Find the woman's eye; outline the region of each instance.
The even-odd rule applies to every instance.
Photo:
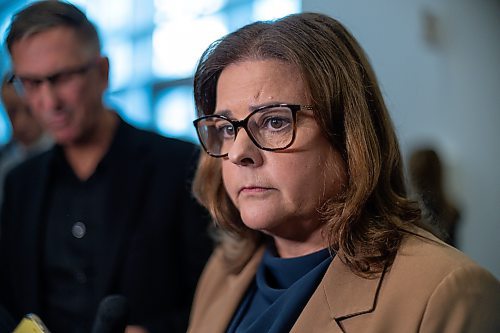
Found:
[[[233,125],[229,124],[225,124],[227,125],[223,125],[217,126],[217,130],[221,136],[222,135],[224,137],[233,137],[234,135],[234,129]]]
[[[266,119],[264,123],[264,128],[275,130],[279,130],[282,129],[288,125],[289,125],[290,122],[286,119],[281,118],[277,117],[269,117],[271,118]]]
[[[281,128],[284,124],[284,121],[282,119],[274,118],[269,120],[269,126],[271,126],[273,128],[277,129]]]

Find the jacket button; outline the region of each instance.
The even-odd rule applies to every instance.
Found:
[[[72,235],[76,238],[80,239],[84,237],[86,233],[86,227],[84,223],[82,222],[76,222],[72,227]]]

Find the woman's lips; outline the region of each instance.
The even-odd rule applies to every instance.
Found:
[[[239,192],[240,196],[242,194],[252,195],[250,194],[258,194],[265,193],[271,190],[272,190],[272,188],[259,186],[255,186],[251,185],[253,186],[245,186],[240,189]]]

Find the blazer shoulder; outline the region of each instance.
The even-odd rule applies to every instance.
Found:
[[[499,320],[497,314],[500,307],[500,284],[494,276],[460,251],[446,244],[426,231],[416,228],[408,231],[403,239],[392,265],[379,277],[372,279],[364,279],[353,275],[348,269],[338,270],[344,266],[338,264],[332,272],[332,278],[324,282],[325,287],[324,291],[327,301],[318,301],[313,313],[327,304],[331,309],[328,318],[334,317],[340,320],[345,332],[395,332],[412,331],[437,333],[476,332],[498,332]]]
[[[405,268],[409,268],[413,267],[425,270],[429,274],[446,274],[460,267],[472,267],[481,268],[476,262],[459,250],[447,244],[436,237],[429,232],[418,228],[416,228],[406,234],[397,253],[393,266],[396,267],[403,263]]]
[[[48,164],[49,164],[53,153],[53,148],[46,151],[40,153],[29,158],[17,165],[7,174],[6,179],[15,179],[17,183],[17,181],[25,179],[30,179],[34,177],[40,177],[40,174],[46,172]]]
[[[470,260],[463,260],[456,266],[448,271],[431,292],[426,302],[421,324],[421,332],[456,332],[465,330],[469,332],[484,332],[489,333],[500,332],[500,318],[498,314],[500,307],[500,282],[489,272]]]
[[[464,297],[463,289],[468,285],[478,285],[477,294],[488,293],[492,290],[496,290],[497,298],[500,285],[497,279],[488,271],[462,252],[455,248],[443,242],[429,233],[418,228],[416,232],[408,234],[403,241],[392,265],[388,270],[384,279],[387,287],[392,287],[385,291],[390,294],[396,291],[407,290],[409,295],[413,295],[415,302],[418,298],[424,303],[428,302],[434,294],[440,290],[447,290],[448,299],[455,297]]]

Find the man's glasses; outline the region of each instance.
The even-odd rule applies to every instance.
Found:
[[[197,132],[201,145],[208,154],[214,157],[226,157],[236,138],[239,128],[244,128],[250,138],[255,145],[262,150],[271,151],[283,150],[291,146],[295,138],[296,132],[296,113],[300,110],[312,110],[312,106],[308,105],[274,104],[261,107],[253,111],[244,119],[239,121],[230,119],[222,115],[209,115],[200,117],[193,122]]]
[[[55,88],[62,86],[72,81],[77,76],[85,74],[92,68],[97,65],[97,61],[94,60],[90,62],[80,66],[66,69],[44,77],[38,77],[20,76],[13,74],[9,80],[14,86],[19,94],[24,95],[31,95],[37,92],[42,84],[47,81],[51,86]]]

